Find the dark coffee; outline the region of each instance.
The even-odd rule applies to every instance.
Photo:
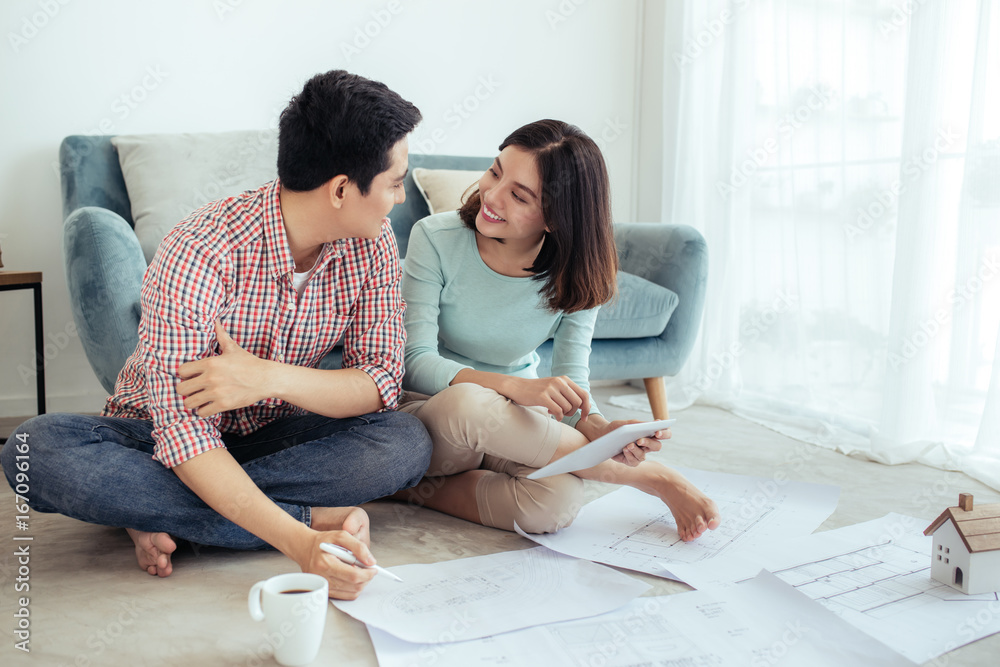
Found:
[[[309,593],[313,591],[306,589],[291,589],[287,590],[281,592],[281,594],[294,594]]]

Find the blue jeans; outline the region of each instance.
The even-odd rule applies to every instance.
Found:
[[[57,512],[86,522],[167,534],[196,543],[238,549],[267,548],[267,543],[213,511],[171,471],[153,458],[152,421],[54,413],[32,418],[13,432],[0,454],[7,481],[16,489],[17,462],[28,461],[27,497],[31,508],[40,512]],[[429,435],[416,417],[400,412],[379,412],[340,420],[313,414],[279,419],[247,436],[227,434],[222,437],[229,450],[260,489],[291,516],[309,525],[312,507],[340,507],[360,504],[418,484],[428,466],[431,450]],[[27,459],[17,450],[20,443],[27,442]]]

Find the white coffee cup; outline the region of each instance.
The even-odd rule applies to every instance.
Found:
[[[272,577],[254,584],[250,590],[248,603],[251,617],[257,621],[267,620],[268,633],[267,639],[274,649],[274,656],[278,663],[290,667],[299,667],[311,663],[317,656],[322,640],[328,605],[328,581],[317,574],[299,573],[290,573]]]

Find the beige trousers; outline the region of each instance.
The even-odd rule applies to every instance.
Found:
[[[524,532],[535,533],[554,532],[571,523],[583,502],[583,481],[574,475],[562,474],[539,480],[528,480],[526,476],[549,461],[557,448],[563,430],[572,428],[551,418],[543,408],[527,408],[516,404],[493,390],[471,383],[460,383],[449,387],[432,397],[412,392],[403,395],[398,409],[418,417],[429,432],[434,447],[426,477],[440,477],[477,469],[490,471],[476,485],[476,500],[481,521],[485,525],[513,531],[515,521]]]

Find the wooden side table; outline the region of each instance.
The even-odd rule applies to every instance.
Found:
[[[46,410],[45,402],[44,349],[42,311],[42,294],[41,290],[42,272],[31,272],[0,270],[0,291],[4,291],[24,289],[32,289],[34,294],[35,357],[37,411],[39,415],[44,414]]]

